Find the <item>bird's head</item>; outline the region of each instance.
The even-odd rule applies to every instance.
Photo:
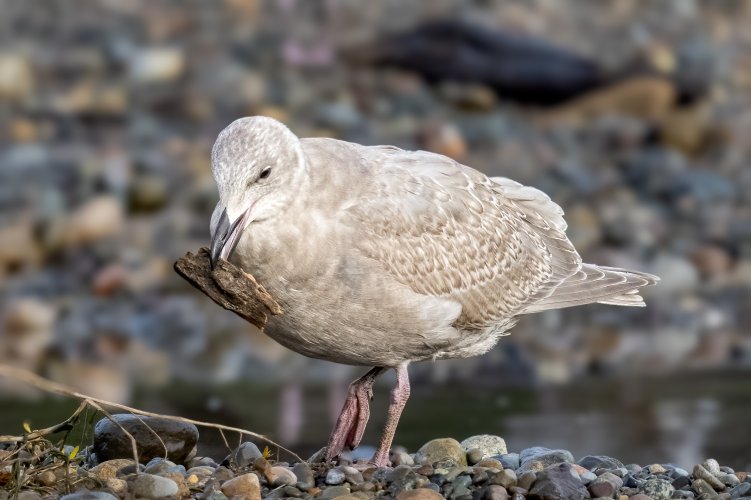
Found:
[[[228,259],[240,239],[242,233],[251,223],[271,218],[284,211],[294,198],[296,192],[293,188],[297,183],[297,178],[305,171],[305,162],[299,140],[285,125],[271,118],[257,116],[239,119],[233,122],[220,133],[212,149],[212,172],[219,191],[220,200],[211,220],[211,254],[212,266],[221,258]]]

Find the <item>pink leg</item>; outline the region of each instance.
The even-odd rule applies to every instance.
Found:
[[[373,458],[373,462],[380,467],[384,467],[389,465],[389,454],[397,426],[402,412],[410,395],[410,388],[407,364],[399,365],[396,369],[397,375],[397,382],[391,393],[387,419],[383,434],[378,449]]]
[[[381,367],[375,367],[351,384],[343,407],[330,438],[326,450],[326,460],[332,460],[341,454],[345,447],[355,448],[360,442],[370,415],[369,403],[372,398],[372,388],[376,378],[386,369]]]

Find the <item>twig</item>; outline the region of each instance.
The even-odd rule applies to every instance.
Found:
[[[48,380],[29,371],[3,364],[0,364],[0,376],[6,377],[26,383],[44,391],[78,399],[91,403],[95,403],[101,406],[123,410],[138,415],[164,419],[232,432],[236,432],[250,437],[258,439],[278,448],[288,454],[297,461],[305,461],[295,453],[263,435],[245,429],[169,415],[165,415],[141,410],[117,403],[79,393],[61,384]],[[23,441],[23,437],[9,436],[1,436],[0,440],[5,440],[13,442]],[[90,406],[96,408],[95,404]]]

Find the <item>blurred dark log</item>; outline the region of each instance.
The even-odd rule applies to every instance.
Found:
[[[268,315],[278,315],[283,313],[282,309],[265,289],[249,274],[225,260],[220,259],[215,268],[211,267],[209,250],[203,246],[196,254],[189,252],[174,263],[174,270],[196,288],[205,294],[221,307],[237,314],[262,330],[267,323]]]
[[[693,71],[686,74],[679,72],[673,75],[660,74],[638,61],[612,72],[607,72],[597,60],[554,45],[543,39],[521,35],[462,21],[450,20],[439,20],[419,26],[407,32],[385,37],[369,45],[348,51],[345,55],[351,63],[395,67],[419,73],[429,83],[452,82],[480,84],[491,88],[500,98],[537,106],[555,106],[600,88],[637,76],[655,76],[664,78],[676,87],[681,103],[691,102],[703,96],[708,88],[709,72]]]

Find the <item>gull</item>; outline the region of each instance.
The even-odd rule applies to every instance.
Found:
[[[277,301],[285,313],[269,318],[264,332],[285,347],[308,357],[372,368],[352,384],[325,450],[327,461],[360,444],[370,413],[369,404],[375,379],[389,369],[396,370],[396,383],[391,392],[386,424],[372,463],[386,467],[397,424],[410,394],[408,364],[419,361],[471,357],[485,353],[526,314],[591,303],[627,306],[644,306],[638,289],[659,279],[646,273],[585,264],[568,238],[562,209],[541,191],[502,177],[491,177],[444,156],[424,151],[407,151],[391,146],[368,146],[327,138],[298,138],[283,123],[257,115],[236,120],[220,133],[211,152],[212,171],[220,197],[211,219],[211,263],[224,258],[254,276]]]

